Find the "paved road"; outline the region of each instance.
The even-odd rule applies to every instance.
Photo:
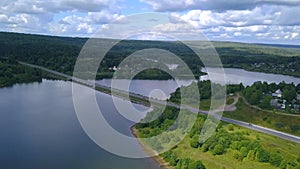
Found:
[[[271,135],[291,141],[295,142],[299,144],[300,144],[300,137],[289,134],[271,129],[256,125],[241,121],[236,120],[229,118],[223,117],[219,117],[222,121],[240,126]],[[119,90],[117,89],[112,89],[109,87],[103,85],[97,84],[92,83],[92,82],[80,79],[54,71],[40,66],[35,65],[22,62],[19,62],[20,64],[31,67],[39,69],[65,78],[69,80],[73,80],[75,82],[83,84],[93,88],[95,88],[95,84],[98,87],[105,89],[112,90],[116,93],[122,94],[124,95],[128,95],[128,92]],[[209,113],[208,111],[200,110],[190,106],[181,106],[177,104],[164,101],[161,100],[151,99],[151,102],[161,105],[165,105],[181,109],[180,108],[189,110],[193,112],[198,112],[202,114],[206,115]],[[144,96],[130,92],[129,95],[133,97],[147,101],[150,99],[146,96]]]

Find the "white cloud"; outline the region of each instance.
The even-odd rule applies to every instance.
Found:
[[[44,33],[54,33],[58,35],[63,35],[68,34],[68,35],[80,33],[90,34],[94,31],[96,27],[109,22],[119,16],[117,0],[92,0],[88,1],[84,0],[13,0],[2,0],[0,3],[0,26],[3,31],[35,32]],[[53,17],[63,15],[56,19]]]
[[[177,1],[171,0],[139,0],[142,2],[148,4],[152,7],[153,10],[162,12],[165,11],[174,11],[195,10],[193,9],[202,10],[224,11],[231,10],[250,10],[256,7],[265,5],[296,6],[300,6],[300,0],[187,0],[175,0]]]
[[[107,10],[104,10],[100,12],[89,12],[84,16],[78,16],[74,14],[69,16],[67,16],[58,21],[58,23],[53,23],[49,24],[51,33],[58,35],[65,34],[73,36],[76,35],[82,36],[94,33],[95,31],[101,27],[101,25],[108,23],[122,16],[120,16],[120,15]]]
[[[200,31],[210,38],[217,40],[221,40],[225,39],[236,40],[254,39],[259,41],[264,40],[300,40],[299,31],[300,33],[300,16],[300,0],[175,0],[140,0],[143,5],[148,4],[154,11],[172,11],[169,18],[171,19],[170,24],[158,24],[152,29],[157,32],[165,32],[181,35],[198,32]],[[118,18],[125,18],[119,21],[120,24],[129,24],[130,21],[121,14],[126,1],[122,0],[92,0],[88,1],[84,0],[0,0],[0,31],[13,31],[35,33],[51,34],[69,36],[88,36],[106,24]],[[183,20],[194,26],[192,28],[182,22]],[[117,25],[115,32],[120,31]],[[154,21],[148,24],[153,24],[157,21],[153,20]],[[135,12],[140,12],[143,10],[139,10]],[[135,9],[134,7],[129,9]]]

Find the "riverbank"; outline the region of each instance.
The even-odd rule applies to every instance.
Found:
[[[145,151],[162,169],[175,169],[171,167],[168,164],[168,162],[164,161],[162,157],[161,157],[148,146],[144,144],[139,140],[137,128],[136,130],[135,126],[137,125],[134,125],[130,127],[130,130],[132,134],[136,139],[137,137],[138,142],[140,145],[143,151]],[[155,156],[152,155],[155,154]]]

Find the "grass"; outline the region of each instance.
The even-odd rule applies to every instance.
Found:
[[[255,124],[281,131],[295,135],[300,136],[300,117],[296,116],[297,117],[292,117],[290,116],[262,111],[248,106],[240,99],[238,103],[237,104],[237,110],[230,112],[224,112],[223,116],[238,120]]]
[[[196,160],[201,160],[205,166],[209,169],[213,168],[214,169],[220,169],[224,168],[229,169],[237,169],[241,168],[246,169],[251,169],[255,168],[264,169],[272,169],[277,168],[267,163],[263,163],[249,160],[246,158],[241,162],[233,158],[233,150],[229,149],[225,154],[221,155],[214,155],[210,152],[203,152],[199,149],[192,148],[189,144],[190,138],[186,137],[173,151],[177,154],[179,158],[190,158]],[[292,161],[295,161],[299,154],[300,150],[300,145],[296,143],[290,142],[273,136],[258,132],[248,129],[240,127],[234,125],[234,131],[229,131],[227,127],[229,125],[224,125],[224,128],[229,132],[243,132],[247,134],[250,139],[255,139],[259,138],[262,145],[265,149],[271,152],[277,151],[281,153],[280,154],[284,155],[285,159],[288,159]]]
[[[200,103],[200,109],[203,110],[209,110],[211,106],[211,100],[209,99],[204,99],[206,100],[201,100]]]

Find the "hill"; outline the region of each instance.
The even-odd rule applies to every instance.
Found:
[[[72,75],[74,65],[82,47],[88,39],[84,38],[61,37],[51,36],[37,35],[14,33],[0,32],[0,58],[7,58],[39,65],[67,74]],[[256,44],[251,44],[231,42],[212,42],[220,56],[221,60],[225,67],[241,68],[254,71],[277,73],[291,75],[300,77],[300,50],[286,46],[272,46]],[[113,47],[105,57],[101,64],[97,75],[97,79],[106,78],[111,78],[114,72],[111,68],[118,65],[124,58],[137,51],[149,48],[158,48],[167,50],[179,56],[190,68],[197,78],[201,74],[200,70],[203,65],[201,61],[184,43],[178,42],[156,41],[124,40]],[[139,73],[136,77],[140,79],[167,79],[172,78],[163,72],[158,70],[150,70]],[[192,42],[184,42],[202,47],[198,42],[194,41]],[[100,39],[102,44],[111,42],[106,39]]]

